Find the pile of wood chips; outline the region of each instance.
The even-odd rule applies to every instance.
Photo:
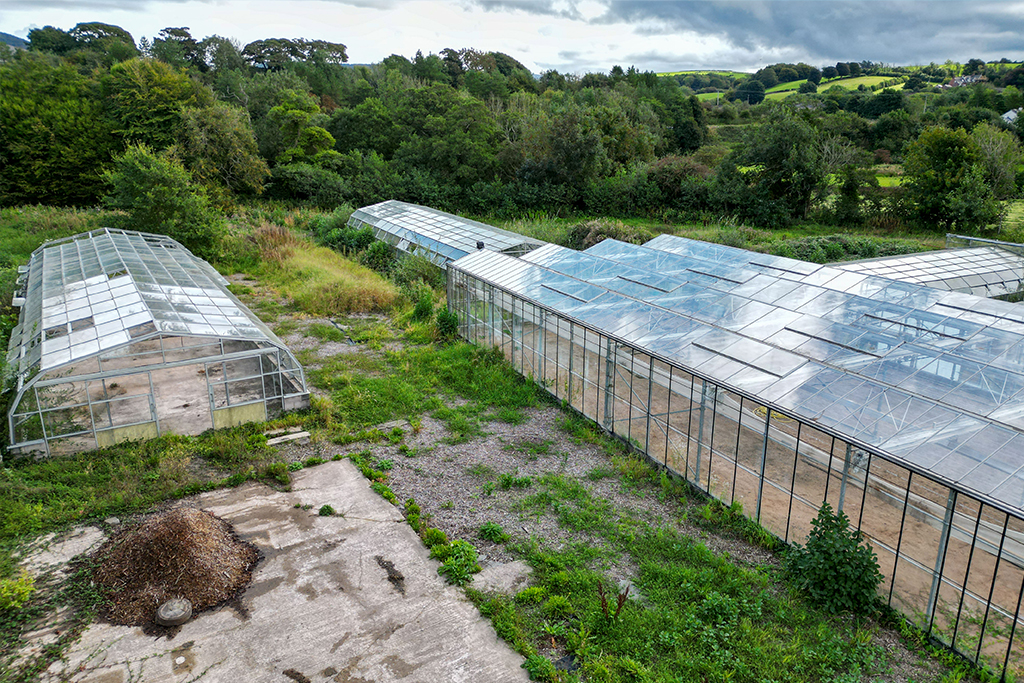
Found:
[[[108,601],[105,617],[116,625],[144,625],[153,621],[156,608],[168,599],[183,598],[190,600],[195,613],[234,597],[251,581],[252,571],[259,559],[257,547],[235,538],[230,524],[205,511],[182,506],[153,516],[140,524],[124,530],[112,537],[98,550],[93,578],[105,591]]]

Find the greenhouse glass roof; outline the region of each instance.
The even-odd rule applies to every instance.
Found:
[[[493,253],[472,253],[454,267],[766,403],[937,479],[960,486],[1004,509],[1024,510],[1024,308],[1012,304],[671,236],[660,236],[643,247],[608,239],[582,253],[549,244],[517,260]]]
[[[226,289],[227,281],[209,265],[169,237],[124,230],[102,229],[45,244],[33,252],[28,268],[20,321],[12,333],[8,355],[9,367],[18,374],[19,386],[29,377],[149,335],[164,333],[194,336],[210,336],[265,342],[286,350],[280,339]]]
[[[1024,257],[1005,249],[991,246],[953,249],[835,264],[837,268],[852,272],[868,274],[924,285],[935,288],[968,293],[986,297],[998,297],[1020,292],[1024,283]]]
[[[517,256],[543,245],[545,242],[430,208],[392,200],[357,209],[349,220],[349,226],[367,225],[374,230],[375,236],[390,243],[401,251],[412,252],[419,250],[426,251],[429,259],[441,266],[477,250],[480,242],[485,249]]]

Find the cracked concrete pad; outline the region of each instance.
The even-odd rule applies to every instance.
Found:
[[[472,584],[474,589],[484,592],[495,592],[505,594],[513,594],[527,587],[530,574],[532,570],[530,566],[524,562],[519,560],[511,562],[490,564],[484,567],[481,572],[475,575]]]
[[[63,661],[53,664],[41,680],[82,683],[177,682],[197,679],[233,682],[337,681],[476,682],[497,683],[528,680],[521,657],[510,650],[460,590],[445,584],[429,554],[397,509],[372,492],[351,462],[341,460],[294,473],[292,492],[281,493],[257,483],[198,496],[198,505],[233,524],[240,537],[256,544],[264,555],[254,574],[253,583],[234,604],[200,614],[162,638],[144,634],[141,628],[97,624],[88,628]],[[328,503],[340,514],[321,518],[315,511]],[[395,571],[402,577],[403,594],[395,583]],[[294,504],[313,506],[307,511]]]
[[[99,547],[106,538],[106,534],[99,528],[86,525],[61,534],[49,534],[33,542],[25,551],[27,558],[22,566],[33,576],[38,577],[52,568],[63,567],[75,556],[92,551]]]

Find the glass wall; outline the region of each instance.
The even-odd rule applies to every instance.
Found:
[[[906,618],[967,658],[1012,675],[1024,674],[1024,660],[1018,633],[1024,578],[1024,521],[946,485],[890,461],[839,434],[802,421],[787,412],[758,402],[756,398],[716,384],[687,368],[649,354],[642,347],[625,342],[455,268],[449,267],[448,295],[451,308],[459,314],[462,335],[476,344],[498,347],[517,370],[655,462],[726,504],[740,503],[746,515],[786,542],[804,543],[821,503],[827,501],[866,535],[877,556],[884,578],[879,595]]]

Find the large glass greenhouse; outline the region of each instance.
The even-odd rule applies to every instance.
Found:
[[[787,542],[804,542],[823,500],[847,514],[875,548],[884,576],[881,597],[926,631],[969,658],[1010,673],[1024,672],[1019,633],[1024,571],[1024,306],[665,235],[641,247],[608,239],[582,253],[550,244],[518,258],[490,251],[475,252],[449,265],[448,296],[467,340],[500,348],[515,368],[664,467],[727,504],[741,503],[745,513]]]
[[[1024,245],[993,240],[948,234],[946,238],[946,249],[942,250],[885,257],[835,264],[840,269],[919,284],[934,288],[973,294],[991,298],[1019,298],[1024,292]]]
[[[370,227],[375,237],[391,245],[403,253],[421,255],[442,268],[450,262],[478,250],[491,250],[517,257],[545,244],[545,242],[430,208],[393,200],[389,200],[356,210],[349,219],[348,226],[357,228]]]
[[[124,440],[151,438],[164,433],[194,434],[209,429],[272,418],[287,410],[308,406],[309,398],[301,366],[274,333],[226,289],[227,281],[210,266],[169,237],[129,231],[104,229],[45,244],[33,253],[15,302],[22,308],[9,344],[8,363],[16,391],[8,414],[11,453],[65,453],[107,446]]]

